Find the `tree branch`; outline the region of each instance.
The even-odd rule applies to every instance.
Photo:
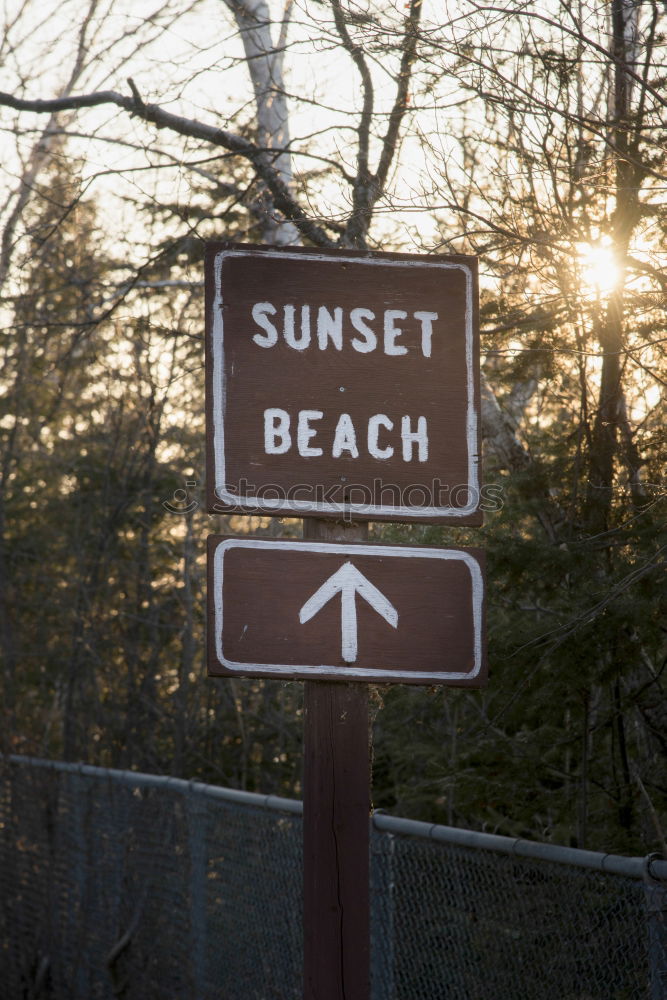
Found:
[[[161,129],[166,129],[183,136],[197,139],[228,150],[248,160],[271,192],[275,207],[298,228],[303,237],[320,246],[333,246],[334,242],[323,229],[309,218],[298,204],[272,164],[270,152],[233,133],[169,112],[155,104],[145,104],[134,87],[133,97],[128,97],[114,91],[102,91],[89,94],[47,100],[18,98],[11,94],[0,92],[0,106],[41,114],[49,114],[113,104],[134,116]]]
[[[370,175],[369,168],[369,151],[370,129],[374,106],[374,90],[371,74],[360,46],[354,43],[350,37],[339,0],[331,0],[336,28],[345,49],[354,61],[361,78],[363,97],[363,104],[358,129],[359,144],[357,161],[358,165],[357,180],[367,183]]]
[[[624,59],[597,42],[582,30],[579,24],[575,19],[576,30],[569,28],[560,21],[541,13],[525,9],[519,10],[509,10],[505,8],[492,5],[478,5],[476,8],[478,12],[492,12],[507,16],[532,19],[554,28],[559,32],[579,41],[600,55],[603,59],[616,67],[620,67],[631,80],[643,86],[645,90],[653,96],[657,102],[663,106],[667,106],[667,100],[658,89],[647,84],[639,73],[631,69]]]
[[[408,106],[409,86],[412,74],[412,67],[415,57],[422,6],[422,0],[411,0],[403,41],[403,47],[396,96],[389,120],[387,131],[383,140],[381,157],[376,176],[378,193],[381,193],[385,186],[389,170],[395,154],[400,127]]]

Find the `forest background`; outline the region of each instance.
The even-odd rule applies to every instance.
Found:
[[[666,186],[666,5],[652,0],[551,0],[515,3],[339,0],[86,0],[29,0],[4,4],[0,106],[3,152],[0,179],[0,538],[1,750],[170,774],[286,796],[300,794],[303,687],[297,683],[206,679],[204,659],[204,539],[209,532],[300,533],[300,521],[205,514],[201,502],[204,467],[203,374],[203,245],[209,240],[477,255],[480,259],[483,421],[486,481],[502,488],[502,502],[479,530],[374,524],[372,538],[428,544],[483,544],[488,557],[490,681],[483,692],[395,687],[373,689],[374,805],[400,815],[613,852],[667,851],[667,751],[664,455]]]

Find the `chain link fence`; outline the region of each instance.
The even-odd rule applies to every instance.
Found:
[[[13,1000],[301,1000],[301,803],[161,777],[13,757],[0,762],[0,998]],[[667,861],[602,855],[379,816],[372,821],[372,1000],[667,1000]]]

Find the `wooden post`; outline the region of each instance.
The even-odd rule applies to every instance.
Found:
[[[305,681],[304,764],[304,993],[304,1000],[370,1000],[369,818],[370,810],[370,747],[367,684]],[[367,538],[367,525],[304,519],[304,538],[331,541],[360,541]]]

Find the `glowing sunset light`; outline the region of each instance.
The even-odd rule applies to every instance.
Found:
[[[614,290],[620,278],[620,269],[612,247],[604,240],[597,244],[579,244],[577,249],[581,271],[581,278],[584,285],[601,295],[608,295]]]

